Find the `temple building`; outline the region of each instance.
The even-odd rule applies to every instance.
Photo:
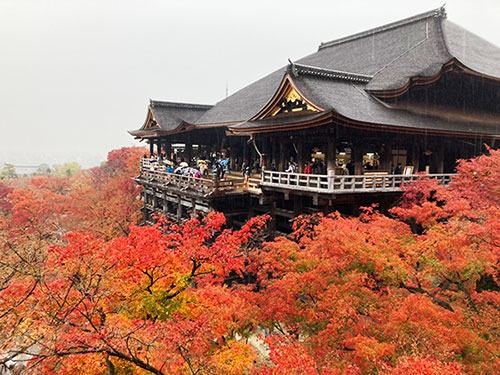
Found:
[[[180,218],[200,212],[221,211],[236,225],[251,216],[266,213],[273,217],[272,226],[279,231],[288,231],[290,219],[303,213],[339,211],[346,214],[355,213],[360,206],[379,203],[383,209],[393,204],[401,194],[401,185],[422,177],[422,173],[445,184],[453,177],[457,159],[472,157],[484,152],[486,146],[496,147],[500,133],[500,49],[448,20],[443,7],[416,16],[319,45],[317,52],[288,64],[213,105],[150,101],[146,120],[139,130],[128,131],[131,135],[149,143],[150,155],[142,159],[141,174],[135,180],[143,186],[144,216],[147,221],[155,211]],[[184,165],[175,173],[166,172],[169,162]],[[211,165],[208,174],[197,173],[200,164]],[[223,178],[213,165],[225,164]]]

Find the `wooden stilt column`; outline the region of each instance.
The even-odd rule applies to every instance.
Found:
[[[152,140],[150,140],[149,143],[150,152],[150,156],[152,156],[154,152],[154,144]]]
[[[336,143],[335,139],[331,135],[328,139],[326,154],[326,160],[327,170],[330,171],[335,171],[336,165]]]
[[[152,201],[152,205],[153,209],[156,209],[158,206],[158,202],[157,198],[156,193],[157,192],[153,191]]]
[[[276,218],[276,205],[277,205],[275,200],[273,200],[272,204],[271,202],[270,213],[271,219],[269,223],[269,230],[273,235],[275,232],[277,227]]]
[[[193,219],[196,218],[197,214],[196,207],[196,201],[193,197],[193,199],[191,199],[192,211],[191,216]]]
[[[146,191],[147,190],[143,190],[143,220],[146,221],[148,220],[148,211],[147,207],[148,195]]]
[[[303,199],[301,196],[293,195],[293,211],[294,217],[296,217],[302,214],[303,210]]]
[[[182,219],[183,212],[182,201],[180,196],[178,196],[177,199],[177,217],[179,220]]]
[[[162,193],[162,201],[163,209],[162,211],[164,216],[166,216],[167,215],[169,210],[168,203],[166,196],[166,192],[164,190]]]

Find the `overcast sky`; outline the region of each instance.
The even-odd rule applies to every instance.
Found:
[[[287,59],[295,60],[316,50],[320,42],[331,40],[440,7],[443,0],[324,0],[265,0],[197,0],[170,1],[164,0],[0,0],[0,163],[31,164],[76,161],[87,167],[104,160],[109,150],[135,144],[126,131],[139,128],[144,122],[149,98],[164,100],[214,104],[225,97],[227,84],[230,94],[287,63]],[[500,46],[500,0],[447,0],[448,19]]]

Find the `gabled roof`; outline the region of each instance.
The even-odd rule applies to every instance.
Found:
[[[214,106],[210,105],[204,105],[188,103],[170,102],[150,100],[147,117],[145,122],[141,128],[137,130],[129,131],[130,134],[135,136],[156,135],[166,135],[181,130],[184,126],[184,130],[191,129],[196,121],[208,110]]]
[[[425,130],[430,134],[436,134],[453,133],[462,135],[467,134],[489,134],[500,135],[500,114],[486,118],[483,113],[479,116],[472,114],[465,114],[460,110],[441,111],[437,114],[429,111],[415,109],[409,110],[405,108],[393,108],[377,99],[358,86],[346,81],[338,81],[326,80],[319,77],[310,77],[300,76],[294,79],[295,84],[303,95],[318,105],[325,107],[330,104],[330,109],[318,114],[303,116],[297,116],[292,120],[277,117],[263,121],[246,121],[230,127],[236,133],[267,132],[271,124],[277,130],[284,130],[295,129],[300,121],[306,121],[311,125],[319,126],[323,124],[323,118],[326,113],[333,113],[332,121],[349,126],[356,126],[386,130],[392,129],[410,133]],[[330,103],[334,103],[333,108]]]

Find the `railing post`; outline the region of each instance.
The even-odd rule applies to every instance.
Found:
[[[327,180],[328,184],[328,191],[332,191],[334,190],[334,186],[335,170],[331,169],[332,170],[328,170]]]

